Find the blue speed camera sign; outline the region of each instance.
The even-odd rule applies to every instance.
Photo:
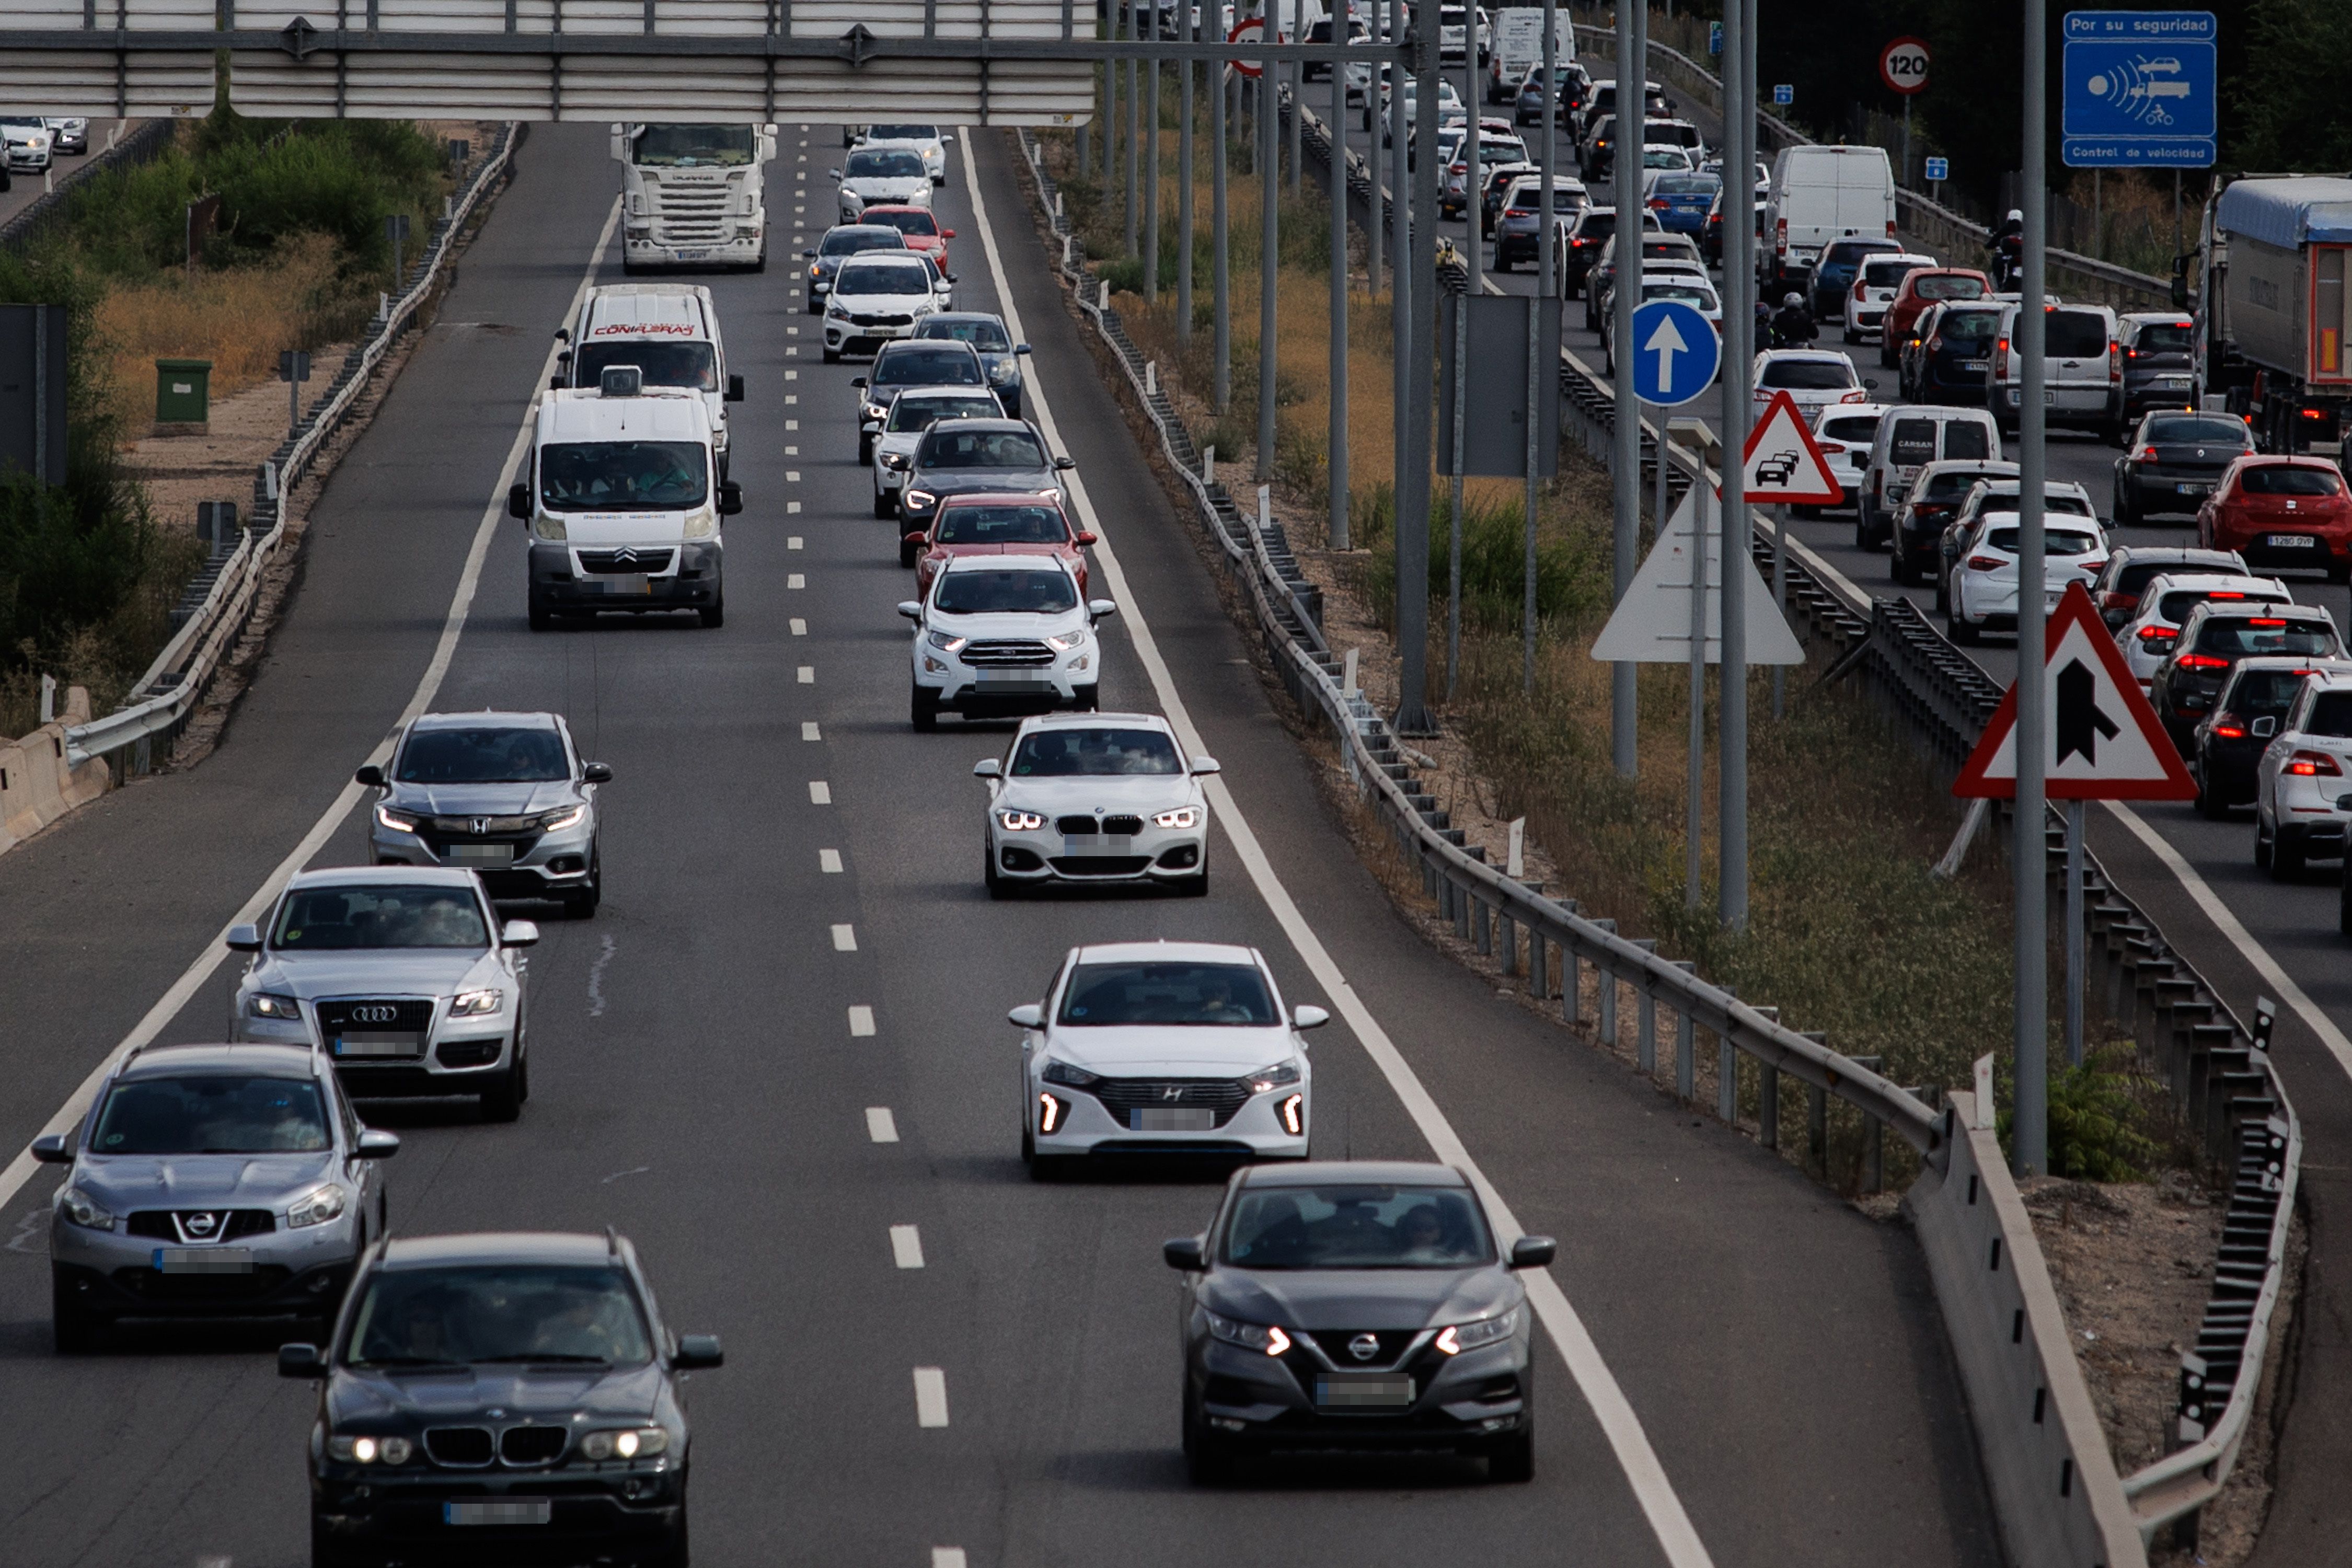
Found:
[[[1775,84],[1772,89],[1772,100],[1776,106],[1788,106],[1793,103],[1793,84]]]
[[[1947,157],[1930,156],[1924,159],[1925,178],[1933,183],[1941,182],[1949,178],[1949,164]]]
[[[1696,400],[1713,384],[1720,363],[1720,337],[1712,323],[1694,307],[1678,300],[1651,300],[1633,310],[1634,385],[1637,397],[1654,405],[1675,406]]]
[[[2215,17],[2209,12],[2071,12],[2064,19],[2062,158],[2070,166],[2205,167],[2215,162],[2217,58]]]

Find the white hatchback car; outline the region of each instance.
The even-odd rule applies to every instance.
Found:
[[[1183,758],[1168,721],[1149,714],[1088,714],[1038,717],[1023,722],[1003,759],[985,758],[972,769],[991,793],[984,831],[984,879],[992,898],[1004,898],[1022,886],[1057,882],[1160,884],[1189,896],[1205,895],[1208,808],[1201,779],[1220,770],[1213,757]]]
[[[844,354],[875,353],[883,342],[912,335],[916,321],[941,309],[933,266],[912,253],[880,252],[853,257],[840,269],[824,311],[823,357],[826,363],[836,363]]]
[[[1863,260],[1843,303],[1842,338],[1847,343],[1877,342],[1887,307],[1900,290],[1904,279],[1912,270],[1941,265],[1933,256],[1900,252],[1893,255],[1871,255]]]
[[[874,488],[873,512],[879,519],[898,516],[898,497],[923,433],[934,421],[943,418],[1001,418],[1006,416],[996,396],[985,389],[961,384],[908,388],[898,393],[873,441],[871,468]]]
[[[2347,814],[2341,804],[2352,784],[2352,675],[2315,671],[2305,681],[2256,766],[2255,861],[2281,879],[2291,879],[2301,871],[2306,858],[2336,858],[2345,853]]]
[[[1830,469],[1845,493],[1844,506],[1854,506],[1873,444],[1883,417],[1890,411],[1888,405],[1867,402],[1834,405],[1824,410],[1813,423],[1813,434]]]
[[[1307,1005],[1287,1012],[1264,957],[1254,948],[1223,943],[1153,942],[1092,945],[1070,950],[1042,1002],[1013,1008],[1008,1020],[1022,1030],[1022,1155],[1039,1176],[1077,1156],[1113,1153],[1305,1159],[1311,1128],[1311,1069],[1302,1033],[1328,1022],[1326,1010]]]
[[[946,142],[937,124],[906,123],[876,124],[867,125],[856,145],[859,147],[913,151],[922,158],[930,182],[935,186],[945,184]]]
[[[2021,528],[2016,511],[1987,513],[1951,579],[1947,624],[1951,641],[1964,646],[1975,644],[1985,630],[2016,628],[2020,587],[2018,555]],[[2087,590],[2111,552],[2105,530],[2095,519],[2045,513],[2045,608],[2053,612],[2067,584],[2080,581]]]
[[[846,155],[843,169],[832,171],[839,185],[837,195],[841,223],[856,224],[866,205],[901,205],[928,207],[932,204],[932,183],[921,154],[910,147],[856,148]]]
[[[941,711],[955,711],[968,718],[1004,718],[1068,708],[1091,712],[1096,707],[1102,652],[1093,624],[1117,610],[1110,599],[1085,600],[1069,565],[1053,555],[1009,555],[952,557],[935,578],[928,600],[899,603],[898,612],[914,623],[909,721],[919,730],[933,729]]]
[[[2197,605],[2210,601],[2292,604],[2293,595],[2281,580],[2233,574],[2187,572],[2156,575],[2142,588],[2136,617],[2116,634],[2131,670],[2145,690],[2157,668],[2172,651],[2188,616]]]
[[[1871,394],[1864,386],[1850,360],[1834,351],[1801,349],[1775,349],[1757,353],[1751,383],[1755,412],[1760,416],[1778,393],[1786,392],[1810,426],[1826,408],[1842,404],[1869,403]]]

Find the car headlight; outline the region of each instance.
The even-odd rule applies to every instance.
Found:
[[[1044,639],[1049,647],[1060,652],[1066,652],[1082,646],[1086,643],[1087,635],[1084,628],[1078,628],[1066,633],[1047,637]]]
[[[542,831],[559,831],[574,826],[583,820],[587,813],[587,805],[583,803],[568,808],[563,808],[543,814],[539,820],[538,826]]]
[[[450,1012],[452,1017],[478,1016],[498,1014],[503,1007],[503,994],[499,989],[487,988],[459,993],[454,997]]]
[[[288,1216],[289,1228],[300,1228],[333,1220],[343,1214],[349,1196],[341,1186],[329,1183],[308,1193],[289,1205]]]
[[[909,458],[907,454],[893,452],[879,454],[878,460],[884,468],[896,471],[906,470],[909,466]]]
[[[887,407],[878,404],[867,403],[863,406],[862,416],[866,419],[879,422],[887,417],[888,411]]]
[[[562,518],[541,513],[534,515],[530,526],[532,536],[542,541],[563,542],[569,539],[566,525]]]
[[[1291,1060],[1271,1065],[1244,1075],[1244,1079],[1253,1093],[1264,1093],[1275,1089],[1298,1083],[1301,1076],[1297,1061]]]
[[[115,1216],[77,1188],[68,1186],[59,1195],[59,1209],[70,1222],[83,1227],[104,1231],[115,1229]]]
[[[408,813],[397,811],[379,803],[374,809],[374,817],[378,826],[389,831],[413,835],[416,832],[417,817]]]
[[[935,630],[929,633],[928,639],[931,646],[948,652],[956,652],[965,646],[969,639],[964,637],[951,635],[943,631]]]
[[[714,509],[705,507],[688,514],[682,526],[682,538],[701,539],[712,537],[717,532],[717,514]]]
[[[1202,807],[1187,806],[1156,814],[1152,819],[1154,826],[1164,829],[1186,829],[1197,826],[1202,819]]]
[[[846,321],[848,314],[846,309],[840,305],[837,300],[829,304],[826,314],[829,321]]]
[[[1279,1326],[1253,1324],[1231,1319],[1204,1310],[1203,1314],[1213,1338],[1277,1357],[1286,1352],[1291,1344],[1291,1337]]]
[[[997,814],[1000,825],[1007,831],[1018,832],[1037,830],[1043,826],[1045,819],[1041,814],[1014,810],[1003,810]]]
[[[411,1439],[396,1436],[339,1435],[330,1438],[327,1446],[329,1456],[338,1461],[365,1465],[378,1463],[393,1466],[405,1464],[415,1452]]]
[[[294,997],[271,994],[257,994],[248,999],[247,1011],[249,1016],[299,1022],[301,1016],[298,1001]]]
[[[1050,1059],[1041,1074],[1044,1081],[1078,1088],[1085,1088],[1100,1081],[1100,1076],[1068,1062],[1057,1059]]]
[[[1445,1354],[1452,1355],[1496,1342],[1511,1336],[1517,1325],[1519,1310],[1515,1308],[1493,1317],[1449,1326],[1443,1330],[1434,1342],[1437,1349]]]
[[[937,498],[932,492],[919,489],[909,489],[905,497],[905,502],[910,509],[924,508],[932,504]]]
[[[1017,364],[1010,360],[1001,363],[989,373],[991,381],[998,384],[1008,384],[1018,379],[1019,372]]]
[[[625,1459],[659,1455],[667,1451],[668,1434],[667,1429],[658,1426],[617,1430],[591,1432],[581,1439],[580,1451],[583,1458],[593,1462],[601,1462],[615,1458]]]

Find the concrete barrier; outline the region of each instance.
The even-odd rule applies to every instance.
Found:
[[[68,812],[104,794],[111,786],[112,775],[105,761],[94,758],[74,766],[68,759],[65,734],[66,724],[89,721],[89,700],[85,688],[68,688],[63,721],[47,723],[19,740],[0,742],[0,853],[5,852]]]

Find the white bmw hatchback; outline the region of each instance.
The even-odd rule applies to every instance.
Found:
[[[972,769],[991,793],[984,828],[984,880],[992,898],[1005,898],[1022,887],[1053,884],[1160,884],[1189,896],[1205,895],[1208,808],[1201,780],[1220,771],[1213,757],[1183,758],[1168,721],[1147,713],[1053,714],[1023,722],[1003,759],[984,758]]]
[[[1008,1019],[1022,1031],[1023,1157],[1040,1176],[1088,1154],[1192,1154],[1256,1159],[1307,1157],[1311,1121],[1311,1071],[1302,1032],[1328,1022],[1327,1011],[1308,1005],[1286,1012],[1275,979],[1256,949],[1223,943],[1152,942],[1092,945],[1070,950],[1043,1002],[1013,1008]]]

